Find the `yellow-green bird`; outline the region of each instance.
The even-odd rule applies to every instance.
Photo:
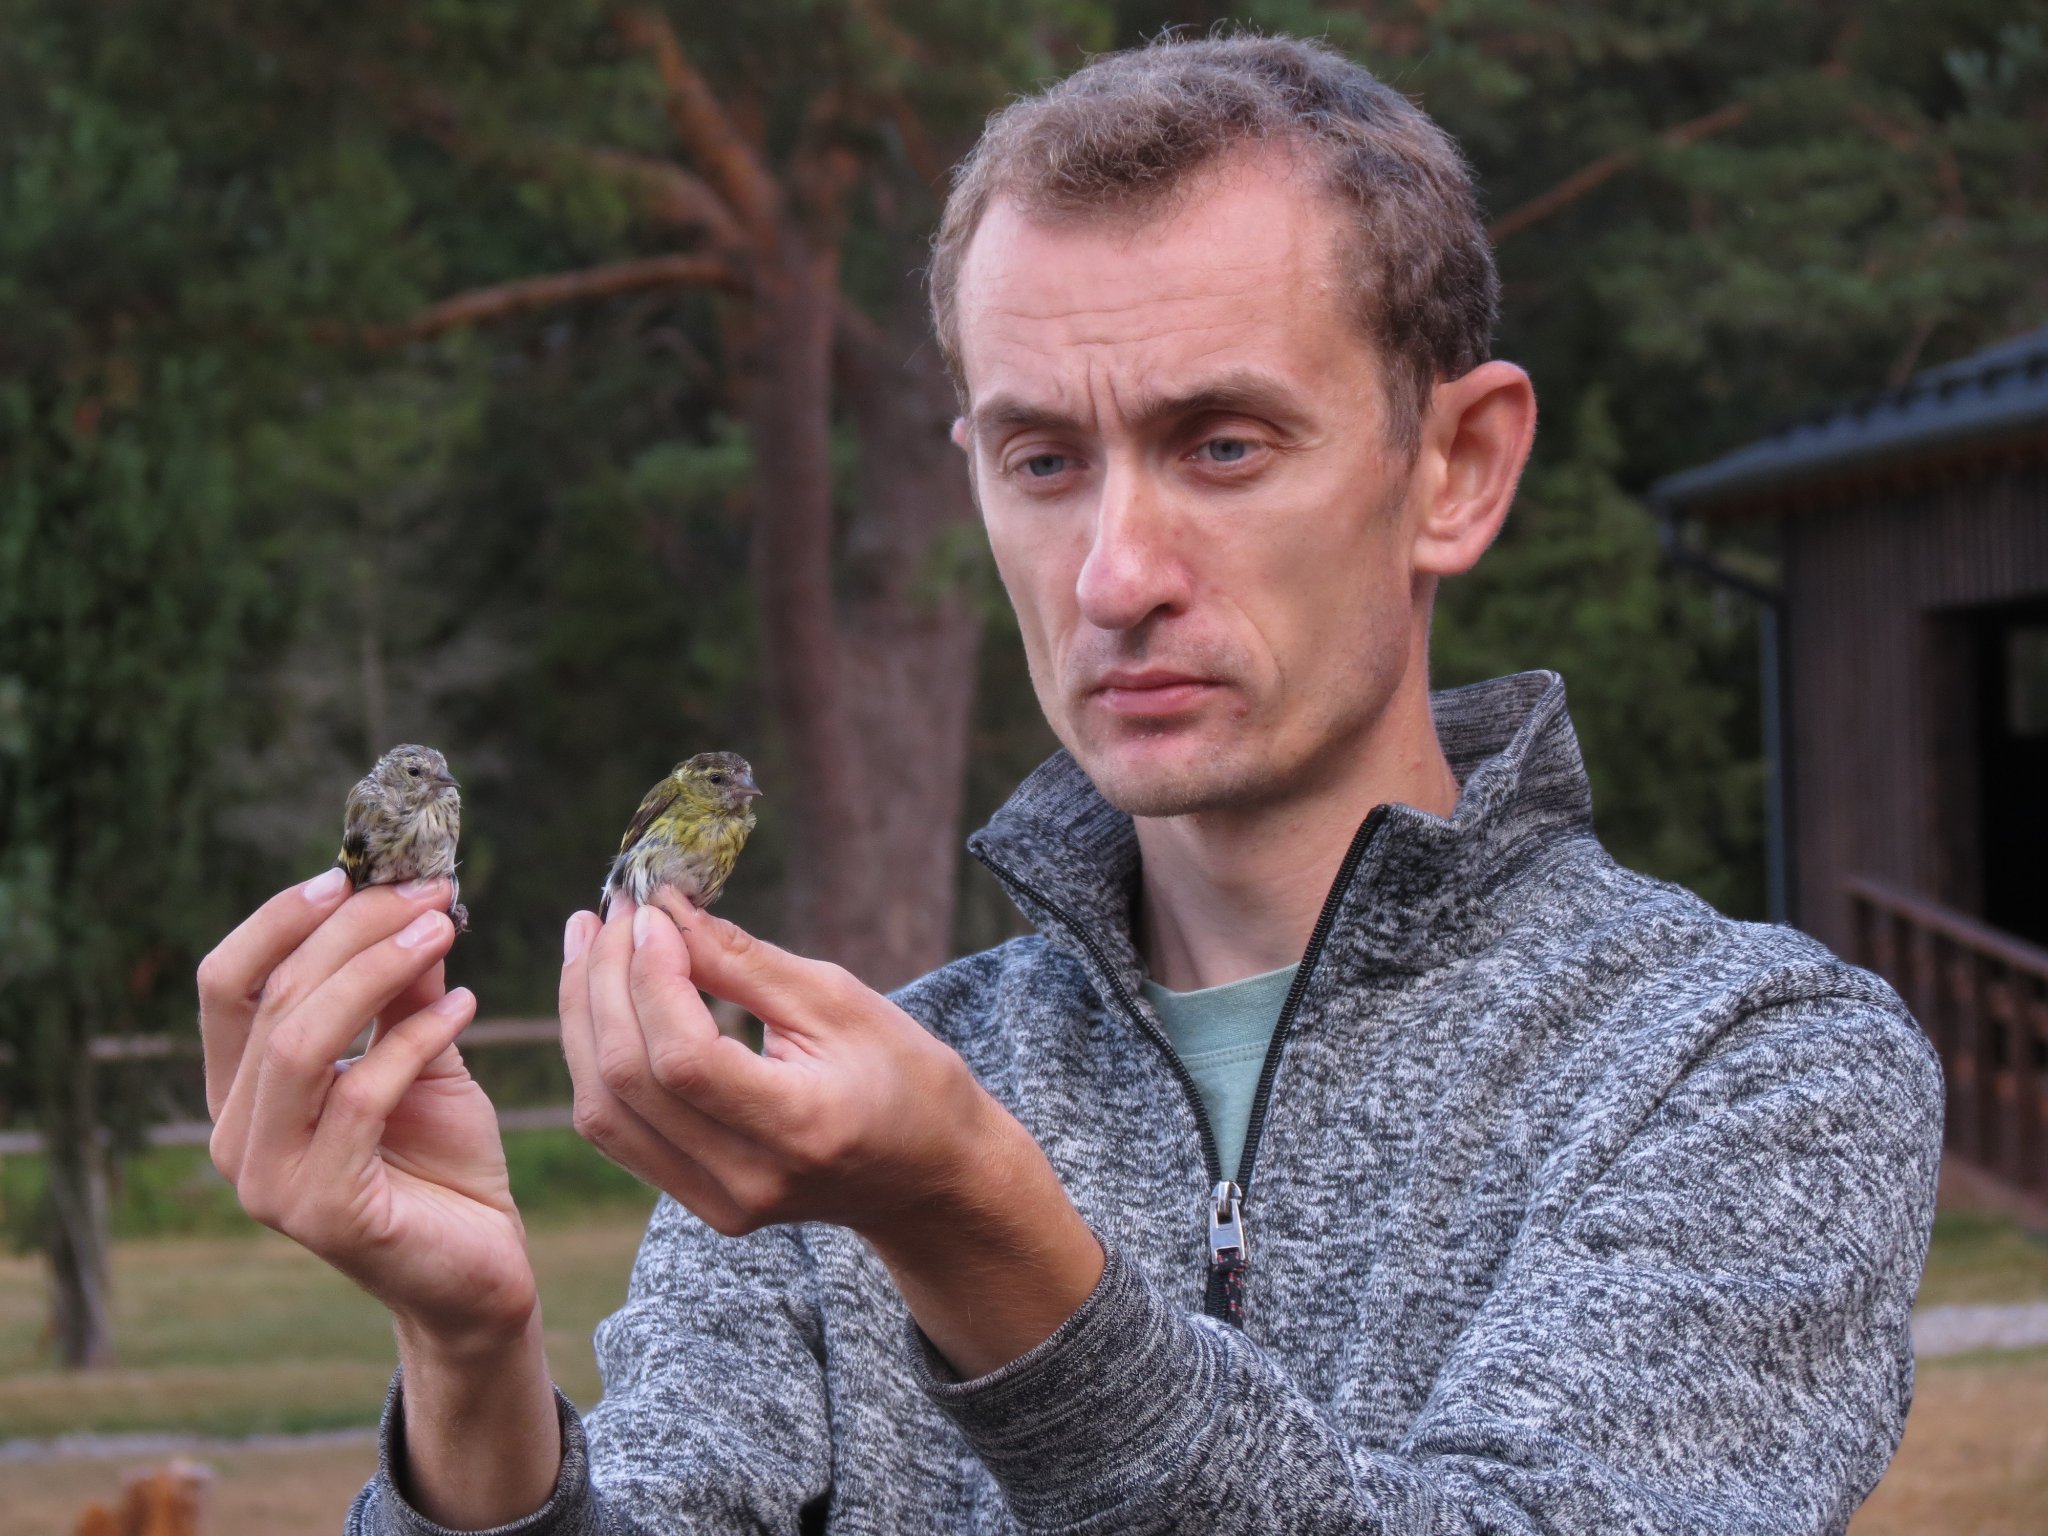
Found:
[[[747,760],[731,752],[700,753],[681,763],[645,796],[624,836],[603,887],[599,911],[604,916],[615,893],[623,891],[640,904],[647,903],[658,886],[672,886],[701,909],[717,899],[756,820],[751,803],[762,795]]]

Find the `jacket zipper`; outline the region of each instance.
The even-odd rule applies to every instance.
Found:
[[[1341,902],[1389,810],[1385,804],[1374,807],[1356,830],[1322,906],[1274,1028],[1255,1089],[1235,1183],[1219,1181],[1212,1194],[1210,1215],[1211,1255],[1204,1311],[1240,1326],[1243,1319],[1243,1294],[1249,1255],[1244,1238],[1242,1208],[1248,1198],[1256,1158],[1279,1065],[1294,1019],[1331,931]]]
[[[1196,1082],[1163,1032],[1145,1018],[1090,930],[1039,890],[993,859],[978,855],[990,871],[1060,920],[1079,940],[1095,962],[1127,1017],[1158,1048],[1179,1084],[1195,1116],[1206,1172],[1212,1187],[1203,1204],[1210,1251],[1204,1302],[1205,1313],[1234,1325],[1242,1325],[1244,1280],[1249,1258],[1243,1211],[1273,1086],[1288,1033],[1334,922],[1338,906],[1389,809],[1383,804],[1371,811],[1356,831],[1323,904],[1274,1028],[1257,1083],[1236,1181],[1223,1178],[1217,1142]]]

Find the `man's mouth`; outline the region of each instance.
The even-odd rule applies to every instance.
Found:
[[[1155,718],[1184,712],[1202,702],[1221,685],[1210,679],[1166,669],[1116,669],[1102,675],[1090,690],[1089,697],[1114,715],[1127,718]]]

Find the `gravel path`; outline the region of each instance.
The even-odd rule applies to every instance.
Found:
[[[1946,1305],[1917,1309],[1912,1324],[1916,1358],[1924,1359],[1983,1350],[2020,1349],[2048,1344],[2048,1302],[1997,1305]]]

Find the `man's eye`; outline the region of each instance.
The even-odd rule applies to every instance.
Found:
[[[1246,440],[1230,438],[1215,438],[1207,441],[1201,446],[1204,451],[1214,450],[1210,461],[1217,463],[1240,463],[1248,453],[1250,445]]]
[[[1022,466],[1028,476],[1035,478],[1048,478],[1060,472],[1067,462],[1066,456],[1046,453],[1032,456],[1022,462]]]

